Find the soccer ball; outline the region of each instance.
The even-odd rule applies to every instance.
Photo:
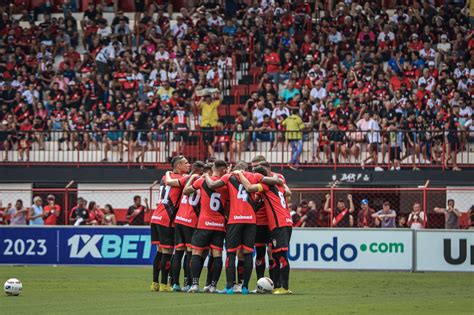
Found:
[[[4,290],[7,296],[19,296],[22,291],[22,284],[20,280],[13,278],[11,278],[6,281],[4,285]]]
[[[257,287],[257,293],[261,293],[262,294],[267,293],[271,293],[274,288],[274,284],[272,280],[270,278],[266,277],[261,277],[263,278],[258,279],[256,289]]]

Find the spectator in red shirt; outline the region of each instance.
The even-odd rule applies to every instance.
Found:
[[[269,48],[266,48],[265,51],[264,58],[264,62],[266,66],[266,71],[273,81],[273,83],[277,84],[279,83],[280,69],[280,64],[281,62],[280,57],[278,53],[273,51]]]
[[[375,212],[375,210],[370,208],[369,207],[369,202],[366,198],[361,201],[361,208],[358,213],[357,226],[361,228],[371,228],[375,227],[375,220],[372,216]]]
[[[61,211],[61,209],[60,205],[56,204],[55,201],[55,196],[53,195],[49,195],[48,194],[47,199],[48,204],[43,208],[44,214],[44,224],[47,225],[56,225]]]

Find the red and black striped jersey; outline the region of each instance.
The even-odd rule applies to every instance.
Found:
[[[204,179],[200,178],[193,183],[193,188],[200,192],[201,204],[200,214],[199,216],[197,228],[202,229],[212,230],[225,231],[225,206],[228,200],[228,191],[226,185],[215,190],[210,189]],[[210,177],[214,180],[218,180],[220,178],[213,176],[215,177]]]
[[[187,177],[180,174],[171,173],[171,178],[175,179],[179,179],[180,186],[176,187],[166,186],[166,175],[162,177],[160,184],[160,193],[158,205],[153,214],[151,218],[151,223],[153,223],[164,226],[169,227],[173,226],[174,221],[179,205],[181,198],[182,193]]]

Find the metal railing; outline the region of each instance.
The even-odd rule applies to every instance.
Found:
[[[422,228],[445,228],[446,214],[435,211],[435,207],[446,208],[447,200],[452,199],[460,213],[458,220],[459,228],[467,228],[474,223],[469,221],[469,210],[474,206],[474,187],[458,187],[432,188],[426,185],[421,187],[401,188],[394,187],[374,188],[345,187],[291,188],[293,194],[289,200],[289,207],[292,212],[294,226],[307,227],[362,227],[363,215],[358,216],[362,210],[361,200],[367,200],[369,209],[376,211],[382,209],[385,202],[390,202],[390,209],[395,210],[397,227],[410,227],[410,215],[417,203],[422,214],[419,220]],[[55,196],[55,204],[60,205],[60,213],[57,224],[62,225],[68,225],[71,211],[75,206],[79,197],[85,199],[86,203],[94,202],[97,208],[103,211],[105,205],[109,204],[113,208],[118,224],[125,224],[129,222],[126,217],[128,208],[133,204],[134,196],[140,196],[144,205],[145,198],[151,208],[145,213],[145,224],[149,223],[151,214],[156,207],[159,199],[159,186],[156,182],[151,184],[79,184],[72,188],[70,183],[63,188],[32,188],[24,189],[2,187],[0,191],[0,209],[7,210],[8,206],[14,207],[17,200],[22,200],[24,208],[29,208],[33,203],[33,199],[38,196],[43,199],[43,206],[47,206],[47,196],[51,195]],[[350,208],[350,197],[354,206],[354,211],[346,214],[352,218],[344,222],[338,217],[341,209]],[[367,227],[380,227],[381,223],[369,218]]]
[[[344,131],[312,131],[306,132],[272,131],[186,130],[164,130],[124,131],[111,130],[107,131],[50,131],[44,132],[4,131],[0,132],[0,165],[21,164],[26,166],[48,164],[82,166],[86,165],[159,166],[169,164],[170,158],[178,154],[183,154],[191,160],[203,160],[210,156],[226,160],[233,163],[242,160],[249,161],[256,155],[264,155],[271,164],[278,166],[284,166],[290,163],[300,167],[342,168],[353,167],[391,169],[409,168],[414,169],[424,169],[469,168],[474,166],[474,135],[466,131],[417,132],[413,131],[380,132]]]

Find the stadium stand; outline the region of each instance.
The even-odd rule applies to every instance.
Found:
[[[175,12],[162,1],[138,1],[138,9],[127,1],[66,2],[49,6],[40,1],[13,1],[15,6],[1,6],[0,81],[0,146],[2,163],[56,164],[151,165],[167,163],[172,155],[182,153],[196,160],[212,155],[232,161],[249,158],[252,153],[264,154],[270,162],[292,166],[355,167],[398,170],[402,167],[416,169],[432,167],[457,170],[474,165],[474,131],[472,105],[474,71],[472,56],[474,45],[467,9],[457,1],[397,1],[397,7],[387,1],[269,1],[224,1],[193,1],[173,2]]]

